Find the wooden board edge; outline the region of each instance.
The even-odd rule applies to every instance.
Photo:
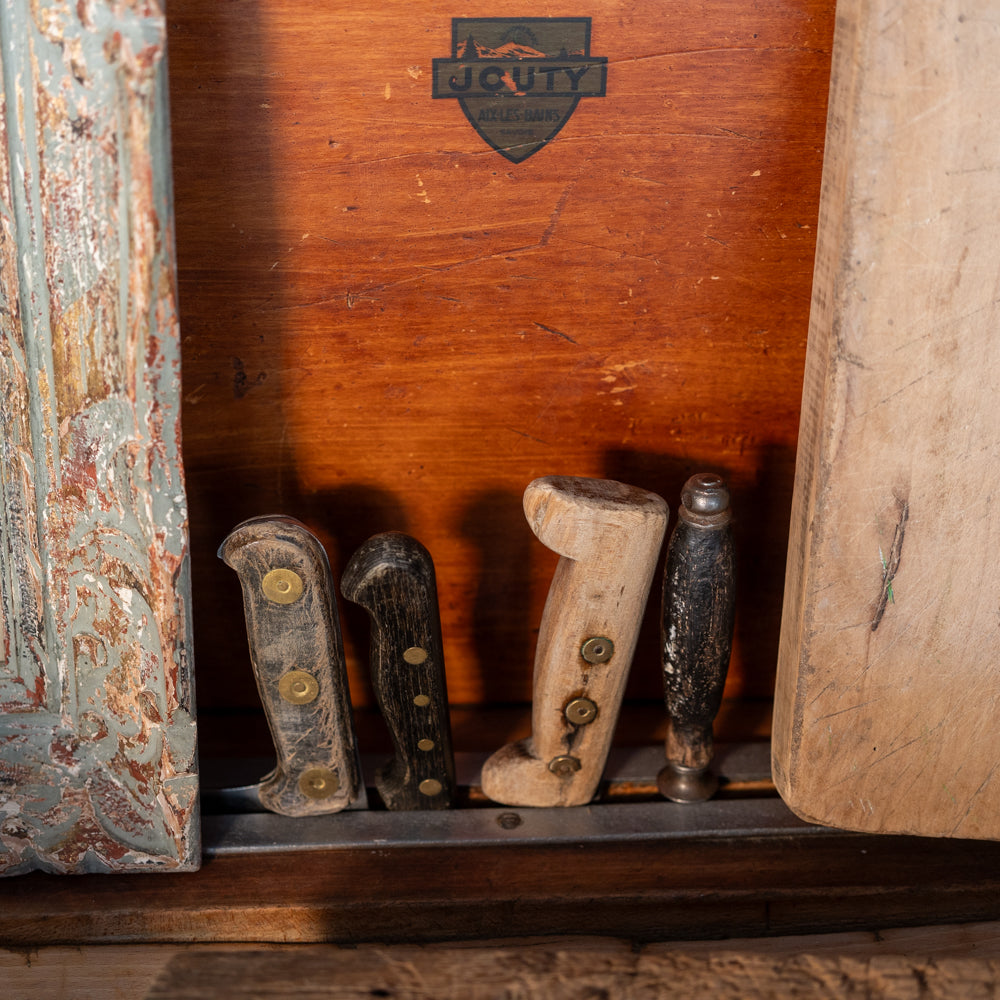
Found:
[[[823,817],[813,816],[798,802],[794,763],[801,740],[802,702],[799,694],[802,677],[809,668],[809,651],[805,625],[809,599],[805,592],[815,540],[814,527],[829,472],[827,455],[841,401],[830,393],[827,376],[838,358],[838,300],[841,294],[839,263],[850,234],[846,213],[852,160],[851,133],[858,92],[863,84],[858,48],[863,44],[870,17],[863,0],[838,0],[834,39],[816,251],[791,514],[772,721],[772,778],[780,796],[794,813],[808,822],[824,824]]]

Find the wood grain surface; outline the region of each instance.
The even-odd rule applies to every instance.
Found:
[[[210,859],[198,873],[152,877],[140,875],[60,877],[37,872],[0,882],[0,945],[14,948],[64,944],[143,942],[415,942],[504,938],[553,934],[608,934],[640,941],[794,934],[1000,919],[1000,844],[812,831],[805,835],[750,838],[710,837],[675,840],[669,848],[636,840],[624,851],[619,843],[583,842],[569,849],[542,845],[466,846],[451,850],[366,848],[337,851],[309,851]]]
[[[473,11],[440,3],[302,7],[286,0],[171,0],[169,26],[185,385],[186,464],[191,497],[198,642],[206,662],[199,702],[206,713],[252,707],[257,701],[241,641],[239,589],[213,552],[236,521],[273,510],[295,515],[322,538],[338,578],[350,554],[376,531],[403,530],[425,543],[436,564],[450,696],[457,705],[524,704],[530,700],[534,636],[555,562],[525,526],[519,500],[528,482],[548,473],[614,478],[674,497],[690,474],[708,468],[726,476],[742,519],[733,527],[743,573],[729,696],[769,697],[773,683],[827,99],[833,0],[685,4],[602,0],[583,9],[522,3]],[[450,55],[452,17],[471,14],[514,16],[591,16],[591,51],[609,59],[607,97],[585,99],[549,146],[516,166],[486,147],[456,103],[431,99],[431,60]],[[662,705],[656,609],[646,621],[627,696]],[[374,705],[365,667],[369,623],[359,608],[342,609],[352,694],[358,706]],[[497,649],[504,649],[508,669],[491,668]]]
[[[180,461],[180,380],[163,13],[158,4],[5,0],[0,6],[0,532],[0,874],[15,874],[38,867],[61,872],[186,869],[199,865],[190,585],[186,501]]]
[[[414,538],[395,531],[370,538],[350,559],[340,585],[345,598],[366,608],[371,618],[370,672],[379,708],[391,736],[395,754],[376,773],[375,784],[387,809],[447,809],[455,793],[456,785],[442,640],[434,567],[428,551]]]
[[[994,505],[1000,480],[1000,411],[995,404],[1000,362],[1000,275],[996,252],[1000,214],[1000,132],[990,124],[1000,84],[1000,7],[989,1],[906,7],[847,0],[839,5],[826,162],[775,714],[774,773],[780,791],[796,812],[823,823],[869,831],[980,838],[1000,838],[999,730],[995,708],[1000,586],[994,555],[1000,522]]]
[[[16,1000],[71,995],[77,1000],[132,1000],[136,998],[190,998],[287,994],[303,997],[369,998],[373,996],[466,1000],[472,996],[546,999],[586,995],[649,999],[669,995],[740,1000],[803,996],[844,1000],[905,997],[963,1000],[996,992],[1000,970],[996,923],[819,935],[698,942],[662,941],[639,947],[623,939],[546,937],[513,942],[343,947],[332,945],[184,945],[45,948],[30,953],[0,950],[0,968]]]
[[[609,751],[667,521],[668,507],[660,496],[616,481],[546,476],[530,483],[524,495],[524,511],[533,532],[544,545],[560,555],[548,594],[539,630],[533,681],[531,737],[500,748],[482,767],[483,793],[498,803],[531,806],[570,806],[587,804],[596,792]]]
[[[246,628],[252,664],[271,732],[277,761],[275,769],[260,781],[259,796],[265,807],[282,815],[301,816],[334,813],[348,806],[364,794],[350,703],[334,586],[325,552],[316,538],[296,520],[282,517],[262,517],[236,526],[220,547],[220,557],[238,574],[244,597]]]
[[[815,956],[809,952],[789,956],[755,952],[752,944],[713,943],[711,951],[691,954],[680,944],[655,945],[635,951],[627,941],[602,940],[553,941],[488,948],[364,948],[348,956],[320,949],[258,952],[177,953],[147,994],[155,1000],[212,998],[223,988],[233,996],[255,996],[293,984],[296,997],[328,997],[331,984],[344,999],[387,995],[405,1000],[432,997],[442,1000],[489,1000],[498,996],[527,1000],[573,1000],[582,996],[612,996],[626,1000],[655,1000],[664,996],[742,1000],[806,996],[820,1000],[871,1000],[904,997],[965,1000],[974,995],[987,996],[1000,986],[1000,961],[968,957],[956,959],[898,955],[889,949],[873,955],[831,942],[831,952]]]

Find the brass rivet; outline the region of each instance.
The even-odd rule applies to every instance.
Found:
[[[418,741],[417,746],[420,751],[428,751],[433,750],[435,746],[435,741],[425,738]]]
[[[418,694],[413,699],[413,704],[418,707],[425,707],[430,704],[431,698],[425,694]]]
[[[585,661],[594,664],[604,663],[610,660],[614,652],[614,643],[606,637],[594,637],[585,641],[581,648],[581,655]]]
[[[428,659],[428,654],[426,650],[419,646],[414,646],[405,650],[403,654],[403,658],[406,663],[413,665],[418,665],[423,663]]]
[[[551,772],[561,777],[567,776],[580,770],[581,766],[581,762],[577,758],[567,755],[562,755],[554,758],[550,761],[548,767]]]
[[[309,704],[315,700],[319,691],[319,685],[316,679],[309,673],[301,670],[291,670],[282,675],[278,682],[278,690],[281,697],[286,701],[292,704],[299,705]]]
[[[565,708],[565,716],[571,724],[582,725],[590,723],[597,717],[598,709],[595,703],[589,699],[581,697],[572,700]]]
[[[443,788],[441,782],[435,779],[426,779],[421,781],[418,787],[419,792],[424,795],[430,797],[440,794]]]
[[[301,775],[298,784],[299,790],[307,797],[313,799],[325,799],[335,794],[339,788],[339,779],[336,773],[326,768],[311,768]]]
[[[304,587],[302,579],[298,574],[291,570],[283,568],[271,569],[262,579],[262,589],[266,598],[275,603],[285,605],[293,603],[301,597]]]

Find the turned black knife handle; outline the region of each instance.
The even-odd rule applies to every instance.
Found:
[[[735,561],[731,525],[730,495],[725,482],[717,475],[702,473],[689,478],[682,492],[679,519],[669,543],[664,576],[662,615],[662,646],[665,701],[669,719],[666,746],[667,766],[658,774],[658,785],[663,796],[679,802],[701,801],[714,795],[719,780],[708,770],[713,756],[713,724],[720,706],[730,658],[735,613]]]
[[[285,815],[300,816],[339,812],[360,797],[363,792],[338,614],[327,556],[320,542],[299,522],[286,516],[254,518],[237,526],[220,546],[219,555],[238,574],[242,588],[251,660],[277,754],[277,768],[260,783],[259,798],[268,809]]]
[[[372,622],[370,668],[374,692],[392,738],[395,754],[376,774],[375,784],[388,810],[440,809],[449,807],[456,788],[436,582],[432,559],[422,544],[406,534],[391,532],[372,537],[354,553],[344,572],[340,587],[345,598],[367,609]]]

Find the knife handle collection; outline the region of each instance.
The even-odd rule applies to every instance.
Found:
[[[514,806],[575,806],[591,802],[602,776],[668,518],[667,504],[658,495],[611,480],[552,476],[534,480],[524,492],[524,512],[537,539],[560,556],[543,612],[535,657],[531,736],[498,749],[483,765],[482,792],[497,803]],[[242,586],[251,659],[277,752],[277,767],[257,786],[261,805],[286,816],[306,816],[340,811],[364,796],[332,576],[322,544],[292,517],[254,518],[237,526],[223,542],[218,554],[238,575]],[[368,610],[372,625],[370,663],[373,688],[393,742],[394,756],[376,773],[375,785],[389,810],[445,809],[456,792],[438,601],[433,560],[417,539],[394,531],[372,537],[353,554],[340,581],[344,597]],[[666,764],[657,777],[661,794],[677,802],[700,802],[715,793],[719,780],[711,774],[714,720],[720,706],[730,655],[734,622],[735,574],[729,491],[721,477],[704,473],[689,478],[682,492],[678,523],[670,539],[663,580],[662,637],[664,691],[668,717]]]
[[[340,812],[363,794],[339,622],[329,565],[322,544],[301,524],[290,517],[258,517],[238,525],[223,542],[218,555],[237,573],[242,587],[251,661],[277,753],[277,768],[259,783],[260,803],[272,811],[294,817]]]
[[[667,764],[657,776],[661,795],[676,802],[698,802],[712,797],[719,782],[709,769],[713,754],[713,722],[719,710],[731,652],[735,602],[735,565],[729,490],[722,478],[712,474],[699,474],[690,478],[682,491],[678,522],[669,542],[664,577],[662,612],[663,675],[666,707],[669,718],[666,745]]]
[[[535,658],[531,737],[505,746],[488,759],[482,770],[482,789],[488,797],[502,804],[522,806],[566,806],[586,804],[593,797],[602,775],[666,525],[668,508],[660,496],[615,481],[547,476],[528,485],[522,504],[529,524],[541,542],[560,555],[543,612]]]
[[[367,609],[371,619],[370,669],[374,692],[392,739],[395,754],[376,774],[375,785],[386,807],[391,810],[441,809],[449,807],[455,790],[455,771],[452,751],[440,621],[434,567],[430,554],[417,540],[405,534],[390,532],[373,536],[355,552],[342,575],[341,590],[345,598]]]

